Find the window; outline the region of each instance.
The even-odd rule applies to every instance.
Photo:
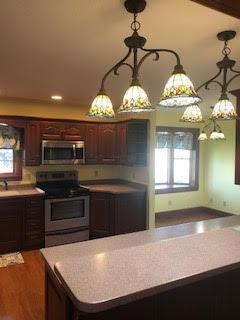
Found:
[[[199,134],[199,130],[190,128],[175,128],[157,127],[156,134],[155,163],[155,193],[164,193],[197,190],[198,188],[198,164],[199,150],[197,138]]]
[[[20,180],[22,175],[22,152],[20,146],[20,144],[22,133],[21,129],[8,126],[4,125],[0,125],[0,180]]]

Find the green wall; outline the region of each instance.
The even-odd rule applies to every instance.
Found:
[[[226,137],[226,141],[208,141],[206,155],[207,153],[206,170],[207,174],[206,185],[206,203],[208,207],[215,208],[224,211],[236,214],[240,214],[240,185],[235,185],[234,181],[235,177],[235,121],[223,121],[219,123]]]

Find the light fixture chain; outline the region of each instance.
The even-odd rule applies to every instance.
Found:
[[[136,32],[140,29],[141,25],[139,21],[137,19],[137,15],[138,14],[134,13],[134,20],[131,24],[131,29],[135,32]]]

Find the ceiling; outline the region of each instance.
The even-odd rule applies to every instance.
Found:
[[[132,17],[125,11],[122,0],[13,0],[0,2],[0,37],[1,41],[0,60],[0,92],[1,96],[43,100],[49,100],[52,94],[59,94],[63,96],[64,102],[82,105],[88,105],[94,97],[99,88],[101,78],[106,71],[125,55],[126,49],[122,39],[131,34],[129,27]],[[216,61],[221,59],[222,44],[216,40],[216,33],[226,29],[232,29],[238,31],[238,35],[230,44],[232,51],[232,57],[239,60],[240,54],[240,27],[239,20],[208,8],[188,0],[148,0],[147,8],[138,18],[142,25],[140,33],[148,39],[145,47],[152,48],[170,48],[179,52],[185,70],[192,80],[196,87],[216,73]],[[157,102],[165,83],[173,69],[175,62],[174,57],[163,53],[158,63],[149,58],[142,67],[141,81],[153,104]],[[130,82],[129,70],[123,67],[120,71],[120,77],[110,76],[106,83],[107,91],[116,107],[121,103],[121,99]],[[213,87],[213,91],[200,93],[204,100],[203,106],[208,107],[218,98],[217,90]],[[240,88],[240,78],[234,82],[232,89]],[[236,67],[240,67],[239,62]]]

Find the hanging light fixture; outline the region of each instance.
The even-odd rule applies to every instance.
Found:
[[[216,120],[217,119],[210,118],[208,122],[203,128],[198,138],[199,141],[203,141],[208,140],[208,137],[206,131],[208,130],[210,133],[209,139],[212,140],[225,140],[225,136]]]
[[[170,107],[181,107],[196,103],[200,101],[200,99],[195,91],[192,83],[185,73],[181,64],[179,55],[175,51],[168,49],[145,49],[146,38],[140,36],[138,32],[141,26],[137,18],[137,14],[143,11],[146,6],[146,0],[126,0],[124,4],[127,11],[132,14],[134,18],[131,27],[133,32],[131,36],[127,37],[124,41],[128,49],[126,56],[113,66],[104,76],[102,80],[100,90],[93,102],[88,115],[94,117],[109,117],[109,114],[114,117],[114,113],[111,101],[105,90],[105,81],[110,74],[119,75],[118,71],[120,67],[125,66],[129,67],[131,71],[132,81],[124,96],[122,104],[117,113],[136,112],[147,112],[154,111],[155,107],[151,105],[146,92],[142,87],[139,81],[139,77],[141,66],[148,57],[153,56],[155,61],[159,60],[159,52],[169,53],[175,56],[176,60],[176,65],[174,69],[173,74],[169,80],[165,88],[159,103],[161,106]],[[133,63],[126,62],[131,55],[133,55]],[[139,57],[139,52],[141,52],[143,56]]]
[[[236,62],[235,60],[231,60],[229,57],[231,50],[228,46],[228,41],[232,39],[236,36],[236,31],[224,31],[217,34],[217,40],[224,41],[224,47],[222,53],[224,57],[221,61],[217,62],[217,66],[219,69],[218,73],[214,77],[207,81],[197,88],[197,92],[202,88],[208,89],[209,85],[212,83],[219,85],[221,89],[221,94],[219,100],[215,105],[213,109],[211,117],[214,119],[224,120],[228,120],[235,119],[238,117],[233,104],[229,101],[228,92],[228,88],[231,83],[235,79],[240,75],[240,71],[234,70],[233,68]],[[228,80],[228,72],[230,71],[235,74],[230,78]],[[223,75],[223,81],[215,80],[221,75]]]
[[[186,109],[180,120],[181,121],[195,123],[199,123],[204,122],[203,119],[201,111],[198,105],[191,105],[186,108]]]

